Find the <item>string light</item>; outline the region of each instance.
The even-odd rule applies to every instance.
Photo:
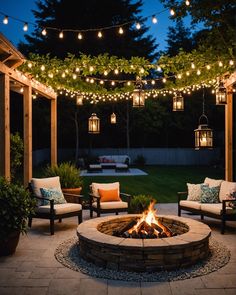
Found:
[[[118,34],[123,34],[124,32],[123,28],[121,27],[120,27],[118,32],[120,33]]]
[[[77,36],[80,41],[81,39],[82,41],[83,37],[81,33],[78,33],[78,36]]]
[[[190,1],[186,0],[185,2],[186,6],[189,6],[190,5]]]
[[[119,74],[119,70],[117,69],[115,69],[114,72],[117,76]]]
[[[24,23],[23,30],[23,31],[27,32],[25,31],[28,31],[28,23]]]
[[[223,64],[220,60],[219,62],[219,67],[222,67],[223,65]]]
[[[232,65],[230,66],[234,65],[234,61],[232,60],[230,60],[229,63],[229,65]]]
[[[59,36],[60,39],[63,39],[64,38],[64,34],[63,31],[60,31]]]
[[[103,36],[102,32],[100,30],[97,35],[99,37],[97,38],[102,38]]]
[[[47,32],[45,28],[44,28],[41,33],[43,36],[46,36]]]
[[[141,25],[138,21],[136,24],[136,29],[139,30],[141,29]]]
[[[175,11],[172,9],[170,9],[170,15],[173,16],[175,15]]]
[[[210,70],[212,68],[210,67],[212,66],[208,65],[206,66],[207,70]]]
[[[8,16],[5,16],[3,20],[3,24],[7,25],[9,21]]]
[[[44,71],[45,70],[45,66],[43,64],[40,69],[42,70],[40,71]]]
[[[152,18],[152,23],[155,24],[158,22],[158,21],[155,15],[153,15]]]

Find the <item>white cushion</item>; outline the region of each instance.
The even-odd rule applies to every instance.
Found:
[[[54,205],[55,213],[56,215],[61,214],[62,214],[79,211],[82,210],[82,205],[80,204],[70,203],[67,203],[63,204],[56,204]],[[36,212],[41,213],[50,213],[50,205],[46,205],[44,206],[40,206],[35,209]]]
[[[201,184],[195,184],[187,183],[188,191],[188,195],[187,200],[190,201],[200,201],[201,196],[202,192],[201,188]]]
[[[236,182],[233,182],[223,181],[221,184],[219,195],[219,198],[222,203],[222,200],[227,199],[227,198],[229,195],[231,193],[235,191],[236,191]]]
[[[180,203],[181,206],[188,207],[194,209],[200,210],[201,205],[202,204],[196,201],[181,200]]]
[[[92,190],[92,194],[96,196],[99,196],[98,189],[109,190],[119,189],[118,190],[118,196],[120,193],[120,184],[119,182],[115,182],[113,183],[92,183],[91,186]]]
[[[38,197],[42,197],[42,195],[40,189],[41,188],[45,188],[50,189],[55,188],[61,191],[60,179],[59,176],[55,176],[57,177],[41,178],[33,178],[31,179],[31,183],[34,194]]]
[[[220,186],[223,181],[222,179],[213,179],[206,177],[204,181],[204,184],[208,184],[210,188],[213,187],[215,187]]]
[[[209,212],[215,214],[220,215],[222,210],[222,203],[213,204],[209,204],[209,203],[207,204],[201,204],[201,210],[207,212]],[[229,214],[234,213],[233,209],[230,207],[226,207],[226,213]]]
[[[103,209],[115,209],[128,208],[128,203],[126,202],[118,201],[115,201],[111,202],[101,202],[100,204],[100,208]],[[96,208],[97,208],[97,202],[95,202],[91,205]]]

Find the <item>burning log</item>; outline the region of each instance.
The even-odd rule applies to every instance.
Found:
[[[121,237],[121,236],[125,235],[124,237],[126,237],[126,233],[127,231],[137,224],[137,220],[136,219],[132,219],[128,224],[123,224],[117,229],[113,231],[112,235],[115,236]],[[129,233],[128,234],[129,236]]]

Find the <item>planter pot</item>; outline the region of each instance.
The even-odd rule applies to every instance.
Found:
[[[20,235],[20,231],[18,231],[10,234],[7,240],[0,240],[0,256],[5,256],[14,254],[19,241]]]
[[[83,187],[79,187],[77,188],[62,188],[63,193],[67,194],[80,195],[82,188]],[[71,196],[69,196],[65,195],[65,198],[67,202],[72,203],[79,203],[79,199],[75,197]]]

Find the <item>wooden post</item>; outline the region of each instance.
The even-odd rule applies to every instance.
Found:
[[[231,87],[227,87],[227,104],[225,107],[225,180],[229,181],[233,181],[233,95]]]
[[[24,186],[27,187],[30,180],[31,180],[32,176],[32,90],[31,86],[24,86],[23,98],[24,102],[23,101],[24,109]]]
[[[57,164],[57,100],[55,99],[51,99],[51,165],[53,165]]]
[[[8,179],[10,180],[10,175],[11,177],[10,170],[10,93],[9,76],[1,73],[0,78],[0,137],[1,135],[0,142],[0,176],[4,176]]]

